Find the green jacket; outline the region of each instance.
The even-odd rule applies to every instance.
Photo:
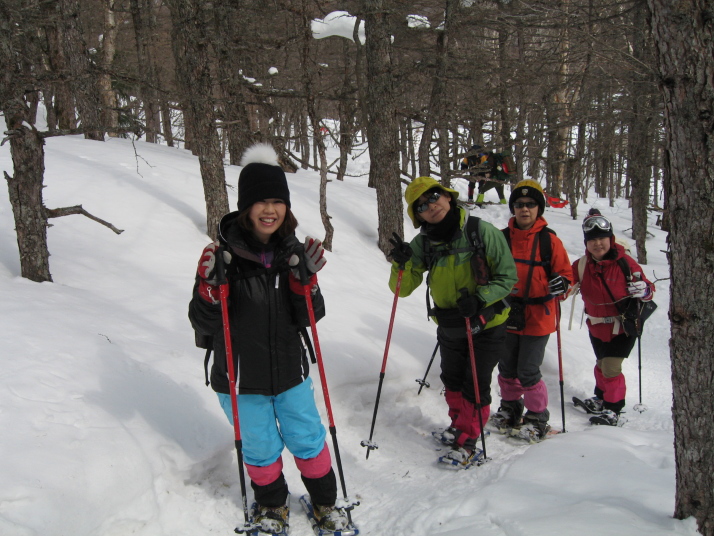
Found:
[[[488,222],[481,220],[479,227],[484,246],[490,273],[489,283],[482,286],[477,285],[471,268],[470,259],[474,252],[466,252],[441,256],[434,262],[430,275],[430,293],[435,305],[444,309],[456,308],[460,289],[467,288],[470,295],[475,294],[488,306],[508,296],[518,280],[516,266],[509,248],[502,232]],[[424,273],[427,269],[423,245],[426,236],[423,229],[410,243],[413,253],[412,259],[406,263],[399,293],[400,297],[409,296],[422,282]],[[471,245],[464,231],[468,212],[460,207],[460,229],[450,243],[440,242],[431,242],[431,254],[437,257],[440,250],[467,248]],[[499,325],[506,321],[511,308],[506,308],[486,325],[486,329]],[[398,264],[393,262],[389,284],[391,291],[395,291],[399,268]]]

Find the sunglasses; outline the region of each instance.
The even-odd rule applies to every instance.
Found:
[[[514,203],[514,207],[518,209],[523,208],[533,209],[537,206],[536,202],[531,201],[529,202],[516,202]]]
[[[416,212],[420,214],[426,211],[429,207],[429,205],[434,203],[440,199],[442,194],[439,190],[431,192],[427,198],[426,202],[416,205],[415,208]]]
[[[612,227],[611,226],[611,222],[606,218],[602,216],[595,216],[587,218],[583,223],[582,226],[583,231],[587,233],[597,228],[598,228],[604,231],[610,231]]]

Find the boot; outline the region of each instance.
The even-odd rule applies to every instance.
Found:
[[[613,411],[608,409],[604,409],[601,413],[590,418],[590,423],[594,425],[602,425],[617,426],[621,426],[619,414]]]
[[[453,427],[449,427],[445,429],[432,432],[432,436],[440,443],[444,445],[450,446],[456,442],[458,438],[462,433],[461,431]]]
[[[268,507],[257,505],[257,509],[254,514],[254,522],[259,525],[261,530],[265,532],[274,534],[287,533],[288,528],[289,508],[287,504],[279,507]]]
[[[443,456],[439,457],[439,462],[465,469],[474,464],[480,464],[477,462],[484,452],[476,447],[476,439],[470,438],[465,441],[463,446],[459,447],[457,444],[453,444],[451,450]]]
[[[603,400],[597,397],[594,397],[583,400],[584,404],[592,414],[598,414],[602,413],[603,409]]]
[[[484,194],[479,194],[475,202],[476,205],[480,205],[484,203]]]
[[[511,401],[507,401],[502,399],[501,404],[498,410],[491,419],[492,423],[501,431],[506,431],[509,429],[520,427],[524,408],[524,403],[523,399],[519,399]]]
[[[516,434],[520,437],[533,443],[538,442],[546,438],[547,435],[551,428],[548,423],[549,417],[549,412],[547,409],[540,413],[536,413],[529,410],[523,418],[523,424]]]
[[[322,506],[320,505],[313,505],[313,513],[319,527],[323,530],[333,532],[340,531],[346,529],[349,523],[347,515],[344,510],[333,505]]]

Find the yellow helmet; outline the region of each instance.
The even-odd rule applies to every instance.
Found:
[[[459,194],[457,191],[444,186],[434,179],[430,177],[418,177],[411,182],[407,187],[405,191],[405,199],[407,203],[407,211],[409,216],[412,221],[415,228],[419,228],[422,222],[417,219],[414,210],[414,203],[427,191],[437,187],[449,193],[454,201],[458,198]]]

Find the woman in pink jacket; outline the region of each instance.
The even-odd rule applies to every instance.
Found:
[[[622,363],[629,355],[636,341],[636,336],[626,334],[622,320],[622,312],[631,300],[648,301],[653,299],[655,285],[645,277],[639,264],[625,252],[624,248],[615,241],[611,222],[596,209],[591,209],[582,224],[586,249],[585,260],[573,262],[572,271],[576,283],[580,282],[580,289],[584,302],[590,339],[596,356],[594,397],[583,400],[588,412],[595,415],[589,419],[591,423],[616,426],[621,425],[620,414],[625,405],[626,384],[622,369]],[[631,276],[628,281],[627,271]]]

